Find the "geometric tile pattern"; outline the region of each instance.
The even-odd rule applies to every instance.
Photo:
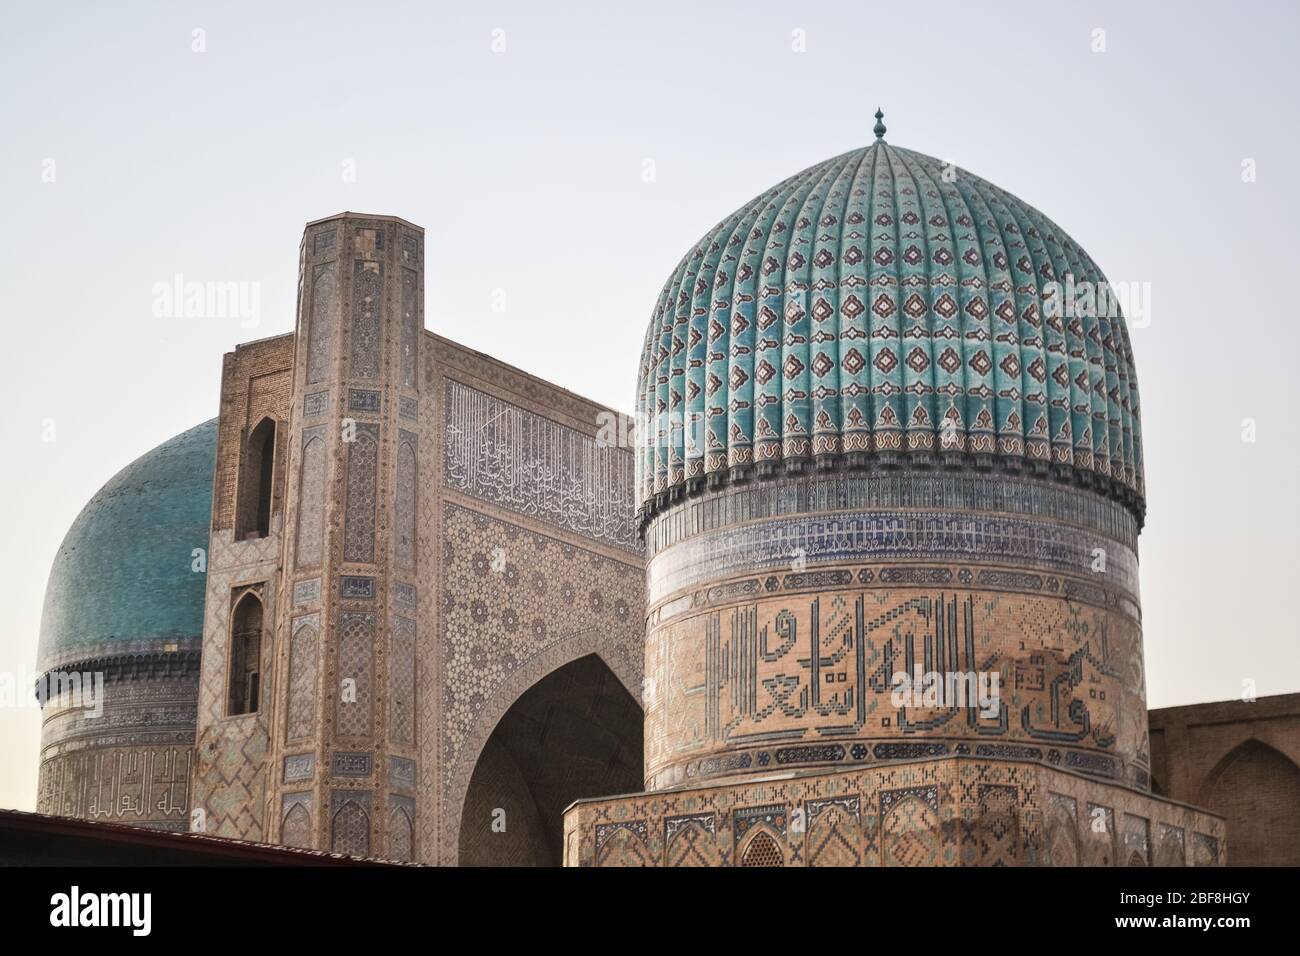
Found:
[[[633,469],[631,457],[583,433],[448,378],[445,385],[444,480],[447,486],[492,503],[498,507],[546,521],[566,530],[633,552],[639,550],[632,513]]]
[[[270,745],[266,708],[234,719],[227,719],[227,676],[233,583],[254,580],[272,580],[279,562],[278,514],[273,520],[272,533],[265,538],[234,542],[231,530],[214,531],[210,539],[203,656],[200,683],[194,783],[195,803],[204,810],[203,827],[208,834],[253,840],[263,840],[268,779],[267,755]],[[261,674],[270,674],[276,635],[262,641]],[[262,597],[266,604],[265,621],[275,621],[276,588],[262,588]]]
[[[371,837],[370,822],[371,792],[367,791],[350,791],[336,790],[331,792],[331,840],[330,847],[333,852],[362,857],[370,856]]]
[[[413,570],[415,561],[416,521],[416,501],[418,474],[416,451],[418,438],[414,433],[401,429],[399,433],[397,459],[396,496],[394,514],[394,557],[397,567],[404,570]]]
[[[963,453],[1056,465],[1085,474],[1141,515],[1144,490],[1138,391],[1128,333],[1117,306],[1054,309],[1043,297],[1058,283],[1105,283],[1101,270],[1068,235],[1038,211],[980,178],[933,158],[878,141],[793,175],[718,224],[686,255],[663,287],[644,338],[637,390],[638,419],[645,430],[637,461],[639,503],[705,474],[725,476],[728,468],[817,457]]]
[[[805,842],[807,865],[827,867],[856,867],[861,865],[861,827],[859,798],[852,796],[807,802],[807,837]]]
[[[355,435],[348,448],[346,508],[343,557],[345,561],[358,562],[374,561],[377,499],[377,477],[379,446],[377,424],[359,424],[355,426]]]
[[[314,271],[312,301],[307,348],[307,384],[320,382],[328,373],[332,351],[334,315],[338,305],[337,261],[317,265]]]
[[[301,483],[298,498],[298,520],[296,555],[297,568],[314,567],[320,563],[324,532],[324,506],[327,464],[324,426],[314,426],[303,431],[301,459]]]
[[[286,734],[287,741],[310,737],[315,733],[317,708],[319,699],[317,671],[319,655],[319,615],[311,615],[294,619],[292,629]]]
[[[1049,799],[1045,829],[1046,861],[1049,865],[1057,867],[1074,867],[1079,865],[1079,829],[1077,811],[1077,801],[1072,797],[1051,792]]]
[[[730,866],[759,865],[810,866],[1029,866],[1058,863],[1081,847],[1108,844],[1116,816],[1142,822],[1155,821],[1169,833],[1193,833],[1193,865],[1222,865],[1223,819],[1191,808],[1043,765],[951,756],[938,759],[824,772],[759,782],[738,782],[579,801],[565,815],[565,865]],[[1119,866],[1127,861],[1112,852],[1081,858],[1083,865]],[[1089,814],[1073,819],[1073,807],[1088,807]]]
[[[358,379],[374,379],[379,375],[381,326],[380,317],[382,305],[384,263],[358,259],[354,263],[353,288],[351,296],[353,307],[351,339],[352,343],[351,364],[351,376]],[[383,232],[376,230],[373,235],[382,242]]]
[[[372,683],[374,616],[368,613],[345,612],[340,615],[338,664],[340,687],[327,689],[329,694],[336,696],[336,736],[361,737],[370,734],[372,723]]]
[[[980,865],[985,867],[1012,866],[1019,865],[1021,855],[1020,836],[1020,820],[1018,804],[1018,790],[1015,786],[1003,785],[979,785],[979,805]]]
[[[575,656],[595,652],[626,684],[639,689],[643,647],[639,606],[643,606],[643,573],[635,563],[624,563],[524,527],[446,502],[443,508],[442,605],[440,625],[441,698],[440,735],[446,799],[458,808],[483,742],[499,717],[525,687]],[[541,671],[518,690],[510,690],[523,675]]]
[[[395,617],[391,630],[391,644],[389,659],[391,672],[388,687],[388,718],[391,738],[394,743],[409,745],[414,744],[414,719],[416,688],[416,621],[401,617]]]

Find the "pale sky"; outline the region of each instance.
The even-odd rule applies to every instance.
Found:
[[[682,254],[716,221],[789,174],[871,140],[874,109],[883,105],[890,143],[953,161],[1034,204],[1078,240],[1113,281],[1151,284],[1151,325],[1131,332],[1142,399],[1149,520],[1140,542],[1149,705],[1157,707],[1240,697],[1246,679],[1260,696],[1300,691],[1300,632],[1289,604],[1297,575],[1297,419],[1291,401],[1300,346],[1294,294],[1300,190],[1292,169],[1298,149],[1297,4],[969,3],[398,3],[49,3],[12,5],[0,31],[0,323],[0,448],[0,581],[0,691],[33,668],[44,586],[60,540],[83,505],[117,470],[170,436],[216,415],[222,354],[240,342],[292,330],[298,241],[304,223],[347,209],[402,216],[427,228],[426,324],[433,330],[606,404],[631,411],[640,342],[659,288]],[[25,686],[20,701],[0,700],[0,807],[34,808],[40,723]],[[155,318],[152,288],[179,275],[190,281],[256,283],[261,320]],[[1254,420],[1255,441],[1243,441],[1243,419]]]

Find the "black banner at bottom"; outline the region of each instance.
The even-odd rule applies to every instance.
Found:
[[[800,920],[799,911],[811,901],[832,928],[869,923],[873,941],[946,935],[981,926],[1014,925],[1017,935],[1043,929],[1075,939],[1108,938],[1180,939],[1192,933],[1230,945],[1239,933],[1285,931],[1295,915],[1289,893],[1295,869],[883,869],[872,872],[839,870],[520,870],[404,868],[35,868],[0,869],[0,894],[9,927],[23,939],[29,934],[74,935],[79,943],[101,939],[118,943],[152,940],[200,943],[205,932],[226,940],[235,931],[245,944],[339,942],[363,933],[419,931],[425,923],[445,934],[457,922],[480,943],[511,933],[561,932],[556,940],[601,939],[588,933],[602,926],[635,936],[669,927],[676,919],[694,923],[702,912],[728,920],[775,915],[778,907],[788,907],[787,919]]]

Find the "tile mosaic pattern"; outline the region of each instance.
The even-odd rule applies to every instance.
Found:
[[[1106,555],[1105,574],[1092,576],[1135,600],[1138,593],[1138,562],[1136,553],[1118,542],[1052,521],[936,509],[925,511],[842,512],[766,519],[699,534],[658,553],[647,565],[647,601],[651,606],[682,590],[738,574],[774,568],[788,569],[796,559],[807,565],[851,561],[967,561],[1088,576],[1099,549]]]
[[[344,561],[366,563],[374,561],[377,512],[379,441],[379,426],[371,423],[356,423],[354,439],[348,444],[347,461],[347,481],[343,554]]]
[[[1048,767],[950,756],[942,759],[776,779],[740,782],[577,802],[564,816],[565,866],[956,866],[1127,865],[1115,852],[1114,819],[1155,820],[1176,848],[1178,833],[1190,833],[1195,852],[1191,865],[1222,866],[1223,819],[1185,806]],[[1088,815],[1075,818],[1073,808],[1088,806]]]
[[[646,640],[646,784],[660,789],[714,776],[764,772],[777,767],[804,767],[963,753],[1039,761],[1146,788],[1149,762],[1140,631],[1136,621],[1122,613],[1049,594],[967,589],[958,570],[938,586],[866,585],[851,571],[838,581],[816,582],[822,589],[733,595],[716,608],[701,607],[650,625]],[[943,674],[996,673],[1000,684],[996,713],[982,714],[976,705],[894,706],[892,675],[919,670]]]
[[[357,379],[376,379],[379,374],[380,359],[381,319],[384,262],[357,260],[353,264],[352,314],[351,323],[351,375]],[[376,237],[382,237],[382,232],[376,231]]]
[[[639,696],[643,655],[641,613],[643,572],[635,562],[623,563],[504,520],[448,503],[443,504],[442,606],[439,627],[442,696],[439,735],[444,776],[441,785],[453,810],[446,818],[459,821],[459,807],[480,749],[500,716],[527,687],[557,667],[587,653],[596,653]]]
[[[329,375],[333,349],[333,329],[339,307],[337,261],[316,265],[313,272],[310,315],[308,327],[306,382],[310,384],[321,382]]]
[[[632,507],[633,464],[631,457],[612,447],[602,447],[595,438],[448,378],[445,388],[444,475],[446,486],[484,500],[496,506],[632,552],[639,552]]]
[[[1144,490],[1138,390],[1129,338],[1123,318],[1055,312],[1043,298],[1052,282],[1105,282],[1100,269],[1068,235],[1034,208],[962,169],[947,177],[943,161],[878,141],[793,175],[718,224],[682,259],[660,294],[645,336],[638,382],[638,412],[648,429],[637,463],[640,503],[698,476],[746,465],[822,456],[957,452],[1061,465],[1091,475],[1140,512]]]
[[[373,724],[374,692],[372,676],[373,668],[374,615],[370,613],[344,612],[340,615],[339,626],[338,673],[341,687],[337,689],[335,728],[336,735],[342,737],[364,737],[370,734]]]
[[[325,426],[320,425],[302,430],[301,470],[297,509],[296,566],[300,568],[316,567],[321,563],[324,535],[325,501],[328,463]]]
[[[318,681],[319,643],[319,615],[315,614],[293,619],[290,655],[290,668],[286,725],[286,736],[289,741],[310,738],[315,734],[319,693]]]

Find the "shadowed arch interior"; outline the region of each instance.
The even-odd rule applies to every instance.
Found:
[[[1208,776],[1200,802],[1210,810],[1225,817],[1227,822],[1227,864],[1233,866],[1249,860],[1252,865],[1297,866],[1300,862],[1291,842],[1277,839],[1276,834],[1288,832],[1291,818],[1300,806],[1300,768],[1285,755],[1260,741],[1252,739],[1241,743],[1226,755]]]
[[[237,716],[257,712],[260,696],[260,667],[263,626],[263,605],[258,595],[250,589],[239,598],[232,616],[228,670],[228,716]]]
[[[276,437],[276,424],[274,418],[266,417],[249,434],[244,452],[239,481],[235,540],[266,537],[270,530]]]
[[[460,865],[516,865],[559,866],[562,862],[563,811],[575,799],[640,791],[642,784],[643,712],[615,674],[595,655],[586,655],[550,673],[521,695],[497,724],[479,756],[466,795],[458,839]]]

